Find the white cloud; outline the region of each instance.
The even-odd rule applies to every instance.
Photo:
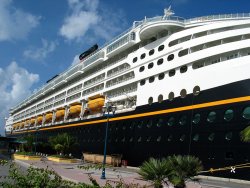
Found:
[[[30,73],[25,69],[21,67],[20,68],[16,62],[12,62],[5,68],[0,68],[0,107],[1,111],[0,112],[0,134],[2,134],[4,130],[4,119],[8,114],[8,110],[22,100],[31,94],[31,88],[33,84],[38,82],[39,80],[39,75],[37,74]]]
[[[121,31],[122,26],[124,26],[125,20],[121,11],[113,10],[108,10],[103,6],[99,6],[99,0],[68,0],[69,7],[70,11],[70,15],[67,16],[64,20],[64,22],[59,31],[60,35],[64,37],[69,40],[73,40],[80,41],[85,38],[88,40],[93,36],[107,40],[116,34]]]
[[[38,25],[40,17],[31,14],[23,11],[12,6],[12,0],[1,0],[0,3],[0,41],[3,41],[17,39],[22,39],[26,38],[30,31]]]
[[[72,66],[73,66],[79,63],[80,62],[79,57],[79,55],[75,55],[75,57],[74,57],[72,62],[71,65]]]
[[[46,58],[50,53],[54,51],[57,45],[57,42],[52,41],[50,42],[46,41],[48,40],[42,39],[42,47],[38,48],[31,48],[27,50],[24,51],[23,55],[27,58],[29,58],[35,60],[42,60]]]

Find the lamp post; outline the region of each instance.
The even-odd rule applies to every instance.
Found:
[[[36,151],[37,147],[36,149],[37,145],[37,133],[39,128],[36,126],[35,129],[36,130],[35,133],[35,153],[36,155]]]
[[[102,166],[102,172],[101,179],[106,179],[105,173],[106,157],[107,144],[108,134],[109,118],[110,117],[114,116],[116,110],[116,106],[109,105],[107,106],[103,106],[102,110],[103,112],[103,116],[107,117],[106,129],[105,134],[104,152],[104,156]]]

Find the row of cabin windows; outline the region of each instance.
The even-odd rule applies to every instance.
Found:
[[[164,45],[160,45],[158,48],[158,52],[162,51],[165,47]],[[152,56],[155,52],[154,48],[153,50],[152,48],[149,52],[149,56]],[[142,53],[140,57],[140,59],[144,59],[146,57],[146,53]],[[133,58],[133,63],[137,62],[138,58],[136,57]]]
[[[180,73],[185,73],[188,69],[189,68],[185,65],[181,67],[180,68]],[[168,72],[169,77],[171,77],[175,75],[176,71],[177,70],[173,69]],[[160,80],[164,79],[165,75],[164,73],[160,73],[158,76],[159,81]],[[149,83],[153,83],[155,80],[155,76],[151,76],[150,78],[149,76]],[[143,80],[141,80],[140,83],[141,86],[145,85],[146,81],[145,79]],[[139,69],[141,69],[145,70],[144,69],[144,66]]]
[[[175,137],[171,134],[164,136],[140,136],[134,137],[136,136],[126,137],[122,137],[110,138],[109,137],[108,142],[139,142],[137,143],[144,142],[161,142],[165,140],[165,141],[170,142],[178,140],[181,142],[183,142],[188,139],[189,139],[189,136],[185,134],[180,134],[180,135]],[[204,140],[204,135],[200,135],[199,133],[196,133],[192,135],[192,141],[194,142],[198,142]],[[233,134],[231,131],[224,133],[224,139],[227,141],[231,141],[233,138]],[[209,133],[206,137],[207,140],[211,142],[215,141],[216,137],[216,135],[213,131],[212,133]],[[82,138],[83,142],[104,142],[104,139],[99,139],[101,138],[95,139],[96,138],[89,139]]]
[[[235,26],[237,27],[230,27],[232,26],[216,29],[204,31],[197,33],[196,33],[191,36],[192,35],[185,36],[181,38],[179,38],[169,42],[168,46],[171,47],[178,44],[185,42],[193,38],[196,38],[204,36],[211,34],[222,32],[224,32],[230,30],[246,28],[250,27],[249,26],[249,24],[244,24],[246,25]],[[248,35],[247,33],[246,36]]]
[[[193,93],[194,95],[198,95],[200,92],[200,88],[199,86],[195,86],[193,89]],[[187,94],[187,93],[186,89],[182,89],[180,92],[180,94],[181,98],[185,98]],[[168,96],[168,100],[171,101],[173,100],[175,96],[174,92],[170,92]],[[158,101],[160,104],[163,100],[163,96],[161,93],[158,97]],[[153,102],[153,97],[149,97],[148,102],[148,103],[150,106]]]

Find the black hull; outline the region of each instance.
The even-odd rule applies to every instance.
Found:
[[[188,95],[184,98],[177,97],[172,101],[167,100],[160,103],[156,103],[139,107],[135,111],[116,115],[110,119],[109,125],[107,154],[122,154],[124,159],[128,161],[128,165],[133,166],[139,166],[142,162],[150,157],[155,157],[160,158],[175,154],[188,155],[193,155],[198,157],[202,160],[205,170],[227,167],[248,163],[250,159],[250,144],[241,142],[239,133],[250,124],[250,121],[242,117],[242,112],[245,107],[250,106],[250,79],[238,82],[200,92],[196,97],[192,94]],[[59,133],[67,132],[78,138],[79,148],[75,151],[75,155],[80,156],[82,152],[103,153],[106,120],[102,117],[86,121],[86,120],[59,125],[52,126],[48,129],[42,127],[37,134],[39,141],[47,142],[48,138]],[[203,173],[203,175],[221,176],[225,177],[250,180],[250,168],[237,168],[236,173],[230,172],[230,169],[222,171]],[[233,110],[233,118],[229,121],[224,120],[224,112],[229,109]],[[212,111],[216,112],[216,118],[214,122],[207,122],[208,113]],[[193,120],[196,113],[200,114],[200,122],[196,125]],[[169,127],[168,122],[171,117],[175,118],[175,124]],[[13,134],[10,136],[21,136],[25,133]],[[208,139],[214,132],[214,140]],[[200,134],[198,140],[194,138],[196,134]]]

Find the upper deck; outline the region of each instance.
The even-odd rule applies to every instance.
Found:
[[[250,18],[250,13],[239,13],[235,14],[230,14],[214,15],[198,17],[197,18],[185,19],[180,17],[172,16],[161,16],[150,18],[146,18],[140,21],[135,21],[131,27],[107,43],[102,46],[101,48],[90,55],[82,61],[75,65],[70,67],[65,71],[61,73],[58,77],[54,79],[40,88],[33,94],[26,99],[10,110],[11,113],[14,113],[18,111],[31,103],[47,93],[66,83],[72,79],[83,73],[91,67],[95,66],[112,57],[118,53],[138,42],[149,36],[151,32],[158,30],[164,29],[167,27],[174,27],[182,29],[212,22],[231,20],[241,20]]]

